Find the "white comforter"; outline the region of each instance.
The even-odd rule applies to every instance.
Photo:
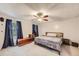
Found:
[[[61,38],[54,37],[44,36],[38,36],[40,37],[35,37],[39,39],[39,38],[42,39],[51,41],[56,42],[61,42]]]
[[[41,44],[48,47],[56,50],[61,51],[61,49],[62,39],[60,38],[54,37],[42,36],[38,36],[40,37],[36,37],[35,40],[36,43]]]

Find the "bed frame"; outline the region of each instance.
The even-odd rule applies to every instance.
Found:
[[[47,49],[57,51],[60,56],[60,54],[61,52],[52,48],[46,46],[36,42],[34,42],[35,44],[41,46],[41,47],[45,47]]]
[[[56,37],[61,37],[63,40],[63,35],[65,35],[61,32],[46,32],[45,35],[46,37],[48,33],[52,33],[56,34]],[[60,56],[61,51],[56,50],[43,45],[36,42],[34,43],[40,46],[47,47],[45,48],[57,51]],[[62,44],[61,43],[61,45],[62,45]]]

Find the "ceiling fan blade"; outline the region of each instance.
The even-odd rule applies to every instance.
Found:
[[[49,15],[45,15],[44,17],[43,15],[43,18],[47,18],[48,16]]]
[[[34,15],[32,16],[36,17],[38,16]]]
[[[43,19],[44,21],[48,21],[48,19]]]
[[[35,15],[33,15],[34,17],[38,19],[39,18],[41,18]]]

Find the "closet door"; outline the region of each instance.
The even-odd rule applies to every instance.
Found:
[[[0,50],[2,47],[4,42],[5,30],[5,19],[2,23],[0,20]]]

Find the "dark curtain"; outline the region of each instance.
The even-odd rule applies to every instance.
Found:
[[[32,27],[32,34],[35,34],[33,35],[38,36],[38,25],[33,24]]]
[[[12,32],[12,20],[7,19],[6,22],[6,23],[5,27],[6,25],[5,30],[5,34],[4,43],[2,48],[5,48],[9,46],[13,46],[14,45],[13,41]]]
[[[39,36],[38,29],[38,25],[36,25],[36,35]]]
[[[12,20],[8,19],[7,18],[6,23],[5,27],[6,25],[5,30],[5,36],[3,46],[2,48],[5,48],[9,46],[14,46],[13,36],[12,29]],[[16,21],[17,23],[17,41],[16,39],[17,43],[16,44],[18,43],[18,39],[23,38],[22,28],[21,23],[20,21]]]
[[[32,34],[36,35],[35,28],[35,24],[32,24]]]
[[[23,38],[22,28],[21,23],[20,21],[17,21],[17,39],[19,39]]]

